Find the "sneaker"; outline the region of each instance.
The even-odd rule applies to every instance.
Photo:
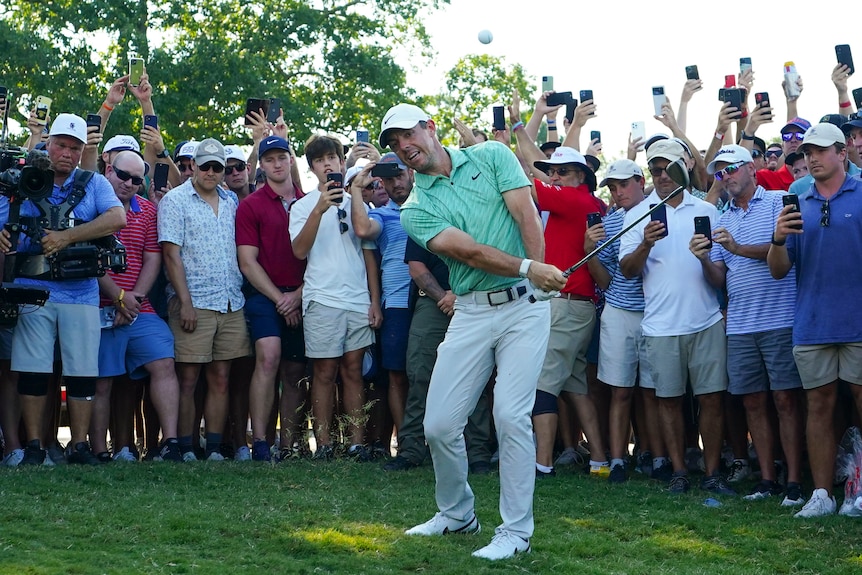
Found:
[[[2,463],[3,466],[12,467],[16,467],[21,463],[24,458],[25,453],[24,449],[18,448],[20,449],[14,449],[3,458]]]
[[[824,489],[820,488],[814,490],[811,497],[801,510],[793,516],[797,518],[811,518],[830,515],[836,512],[836,503],[834,498]]]
[[[507,531],[500,531],[496,533],[488,545],[472,553],[473,557],[481,558],[491,560],[499,560],[511,558],[520,553],[531,553],[531,548],[529,540],[513,534]]]
[[[684,472],[679,474],[674,473],[669,481],[668,488],[669,493],[674,494],[682,494],[688,492],[690,485],[687,475]]]
[[[549,472],[545,472],[536,468],[536,479],[539,480],[546,478],[556,477],[556,472],[553,467]]]
[[[653,458],[651,452],[645,451],[639,454],[636,459],[635,472],[650,476],[652,475],[653,468],[652,463]]]
[[[227,458],[218,451],[213,451],[208,454],[206,458],[206,461],[223,461]]]
[[[41,448],[28,446],[24,450],[24,456],[19,464],[20,466],[37,465],[41,465],[45,464],[47,457],[47,451]]]
[[[236,461],[249,461],[253,458],[250,450],[247,445],[243,445],[235,450],[233,458]],[[268,446],[266,446],[266,451],[268,456],[269,451]]]
[[[123,462],[137,462],[137,459],[128,447],[123,447],[120,451],[114,454],[113,459],[114,461]]]
[[[611,470],[609,464],[603,465],[590,465],[589,476],[601,479],[606,479],[609,477]]]
[[[157,457],[161,461],[184,462],[184,457],[180,450],[179,444],[177,440],[173,438],[165,440],[162,446]]]
[[[806,500],[802,494],[801,486],[799,483],[789,482],[786,486],[784,499],[781,503],[781,506],[792,507],[804,504]]]
[[[317,448],[312,458],[313,460],[318,461],[328,461],[334,458],[334,450],[332,445],[321,445],[317,447]]]
[[[586,461],[581,453],[580,453],[573,447],[566,447],[554,462],[554,467],[561,467],[579,465],[584,465]]]
[[[617,483],[615,484],[623,483],[627,481],[627,475],[624,466],[617,464],[610,469],[608,477],[608,481],[611,483]]]
[[[365,446],[360,444],[355,444],[357,445],[353,445],[348,449],[346,454],[348,458],[352,459],[358,462],[369,462],[372,460],[371,455],[369,451]]]
[[[383,470],[388,471],[403,471],[414,468],[420,465],[398,454],[395,458],[383,465]]]
[[[727,477],[727,482],[732,483],[737,483],[743,481],[751,475],[751,468],[749,463],[747,460],[739,459],[734,459],[730,465],[729,471]]]
[[[838,512],[838,515],[852,517],[862,517],[862,495],[857,497],[846,497],[843,502]]]
[[[60,444],[55,444],[47,448],[47,456],[51,463],[46,463],[46,465],[63,465],[67,463],[64,445]]]
[[[113,461],[112,455],[110,453],[110,452],[104,451],[106,452],[101,452],[96,454],[96,458],[97,458],[101,464],[110,463]]]
[[[371,459],[376,461],[383,460],[387,460],[391,458],[391,452],[385,447],[381,441],[376,441],[371,447],[370,451]]]
[[[428,536],[452,534],[469,534],[478,533],[482,530],[475,513],[467,521],[461,521],[449,518],[438,512],[428,521],[405,531],[405,535],[415,535]]]
[[[719,474],[714,475],[702,478],[700,488],[715,494],[724,495],[737,495],[736,491],[728,485],[727,481]]]
[[[749,501],[754,501],[769,498],[767,497],[782,495],[783,489],[779,483],[769,480],[761,480],[748,495],[744,495],[743,499]]]
[[[249,458],[255,461],[259,461],[268,462],[272,460],[270,448],[266,440],[254,440],[253,443]],[[242,447],[237,451],[242,451]],[[246,452],[248,449],[246,446]]]
[[[86,442],[78,442],[72,447],[71,445],[67,447],[66,461],[70,464],[86,465],[97,466],[103,463],[95,456]]]
[[[673,468],[672,464],[668,461],[660,466],[658,469],[652,469],[650,476],[651,478],[661,482],[670,482],[673,477]],[[650,467],[652,466],[652,462],[649,463]]]

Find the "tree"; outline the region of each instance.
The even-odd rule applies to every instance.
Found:
[[[412,92],[405,86],[405,71],[392,59],[395,51],[406,51],[420,59],[429,57],[430,45],[422,17],[449,0],[201,0],[181,5],[163,0],[54,0],[50,2],[10,0],[0,10],[0,47],[6,56],[0,64],[0,81],[21,97],[18,104],[27,110],[38,93],[53,97],[53,112],[73,111],[81,115],[95,111],[112,81],[125,73],[127,56],[134,51],[146,59],[160,126],[167,143],[213,136],[228,142],[250,142],[241,120],[247,97],[280,97],[293,141],[303,142],[313,131],[322,130],[347,135],[357,127],[374,125],[388,106]],[[129,94],[106,128],[106,137],[118,133],[138,133],[142,120]],[[105,47],[93,49],[100,41]]]

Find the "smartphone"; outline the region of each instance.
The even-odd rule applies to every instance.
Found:
[[[361,129],[356,131],[356,142],[358,143],[362,142],[363,143],[369,143],[369,134],[368,130]]]
[[[570,124],[573,122],[575,111],[578,105],[578,101],[573,98],[566,102],[566,111],[565,116]]]
[[[48,97],[39,95],[36,99],[35,103],[36,119],[36,123],[42,125],[46,125],[48,116],[49,116],[52,99]]]
[[[504,106],[493,106],[493,129],[497,131],[503,131],[506,127]]]
[[[862,88],[857,88],[852,91],[853,98],[856,105],[857,111],[862,109]]]
[[[86,118],[86,123],[87,127],[96,127],[101,129],[101,122],[102,118],[97,114],[88,114]]]
[[[601,141],[601,132],[595,130],[590,132],[590,141],[596,140],[599,144]]]
[[[838,63],[846,65],[849,69],[849,75],[852,75],[855,71],[850,46],[846,44],[842,45],[836,45],[835,50]]]
[[[711,222],[709,216],[695,216],[694,219],[694,233],[703,235],[710,240],[710,248],[712,247],[712,243]]]
[[[742,110],[742,103],[743,99],[742,94],[742,90],[738,88],[726,88],[724,94],[724,101],[730,103],[731,106],[737,108],[738,110]]]
[[[343,188],[343,174],[339,172],[331,172],[327,174],[326,181],[331,181],[338,182],[336,188]],[[337,203],[341,203],[343,199],[343,194],[339,194],[333,199]]]
[[[281,114],[281,103],[279,98],[270,98],[268,102],[267,117],[266,115],[267,122],[274,124],[277,122],[278,118]]]
[[[755,100],[756,104],[760,107],[770,107],[769,96],[767,92],[759,92],[755,94]]]
[[[747,70],[751,70],[752,66],[752,61],[750,57],[742,57],[739,59],[740,67],[740,74],[744,74]]]
[[[788,193],[782,197],[782,201],[784,206],[793,206],[793,211],[800,212],[800,207],[799,200],[798,196],[794,194]],[[801,223],[792,225],[796,229],[802,229]]]
[[[633,122],[631,126],[631,137],[633,141],[639,138],[641,139],[640,149],[643,149],[644,144],[646,139],[645,128],[645,124],[642,120],[637,122]]]
[[[565,92],[556,92],[551,94],[547,97],[546,102],[549,106],[556,106],[565,104],[572,100],[572,91],[567,91]]]
[[[143,119],[144,126],[150,126],[158,130],[158,115],[152,115],[146,114]]]
[[[735,75],[726,75],[725,78],[725,83],[724,87],[727,88],[734,88],[736,85]]]
[[[245,125],[251,125],[251,122],[248,116],[253,111],[258,113],[262,112],[264,116],[268,116],[269,104],[269,99],[251,98],[246,100],[245,119]]]
[[[590,228],[594,226],[602,223],[602,217],[599,212],[595,212],[587,214],[587,227]]]
[[[588,100],[592,101],[593,99],[593,91],[591,90],[581,90],[579,94],[579,97],[582,103]],[[589,114],[594,116],[594,113]],[[590,102],[593,103],[595,102]]]
[[[553,76],[542,76],[542,91],[543,93],[554,90],[554,81]]]
[[[690,65],[685,67],[686,76],[687,80],[699,80],[699,74],[697,65]]]
[[[167,187],[168,181],[169,165],[165,163],[157,163],[155,166],[153,180],[154,186],[154,190],[158,191]]]
[[[667,224],[666,205],[662,203],[659,207],[658,204],[650,204],[650,209],[654,208],[658,206],[651,214],[651,220],[655,221],[659,221],[663,223],[665,227],[663,233],[658,237],[665,237],[668,235]]]
[[[144,72],[144,59],[135,56],[129,57],[129,84],[132,86],[139,86]]]
[[[662,107],[665,102],[666,102],[666,98],[663,86],[656,86],[652,87],[652,91],[654,106],[655,116],[663,116]]]
[[[371,176],[384,178],[393,177],[397,177],[401,174],[401,169],[396,163],[390,162],[376,164],[371,171]]]

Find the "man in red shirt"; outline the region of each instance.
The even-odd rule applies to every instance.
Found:
[[[800,147],[805,131],[812,126],[807,120],[798,117],[793,119],[781,129],[783,151],[785,158],[796,151]],[[757,184],[768,190],[782,190],[787,191],[794,180],[794,176],[784,163],[780,168],[774,171],[767,169],[758,170],[756,174]]]
[[[276,135],[261,140],[259,147],[259,164],[266,177],[266,184],[250,195],[239,205],[236,222],[236,240],[240,269],[250,285],[244,310],[255,349],[256,363],[250,386],[250,409],[253,437],[252,460],[270,461],[270,447],[266,439],[266,430],[272,408],[276,386],[276,376],[281,374],[282,394],[280,403],[282,460],[301,450],[301,408],[308,392],[302,382],[305,371],[305,347],[301,322],[302,283],[307,261],[295,258],[288,230],[289,212],[293,202],[299,199],[291,175],[292,159],[288,142]]]

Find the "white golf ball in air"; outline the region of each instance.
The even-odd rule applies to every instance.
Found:
[[[493,40],[493,36],[491,32],[487,29],[479,32],[478,37],[479,41],[484,44],[489,44]]]

